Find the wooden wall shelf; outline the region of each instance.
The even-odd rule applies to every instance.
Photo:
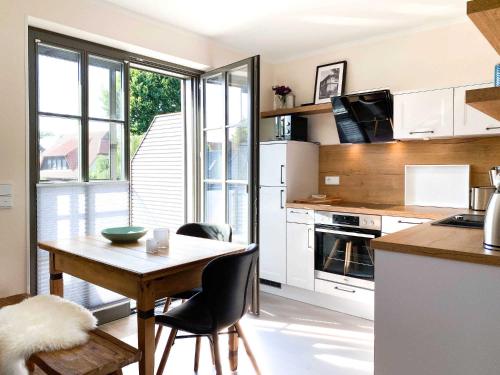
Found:
[[[332,113],[332,107],[331,103],[323,103],[325,104],[320,104],[303,106],[291,108],[281,109],[274,110],[261,112],[261,118],[269,118],[278,116],[289,115],[311,115],[325,113]]]
[[[472,1],[468,1],[467,6],[467,13],[469,17],[500,55],[500,0],[474,0]]]
[[[472,90],[468,90],[466,93],[466,104],[470,105],[475,108],[488,115],[500,121],[500,87],[490,87],[492,88],[487,88]]]

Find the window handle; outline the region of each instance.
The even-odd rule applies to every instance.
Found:
[[[497,127],[486,127],[486,129],[487,131],[492,130],[500,129],[500,126],[495,126]]]

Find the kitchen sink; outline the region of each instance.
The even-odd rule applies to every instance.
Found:
[[[441,226],[446,226],[466,228],[483,229],[484,225],[484,221],[485,215],[469,214],[458,214],[432,223],[432,225]]]

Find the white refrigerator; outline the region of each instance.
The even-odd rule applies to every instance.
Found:
[[[318,192],[319,145],[315,143],[294,141],[271,141],[260,143],[260,184],[259,207],[259,234],[260,256],[260,278],[278,283],[286,283],[286,266],[287,262],[286,239],[286,203],[297,199],[306,198]]]

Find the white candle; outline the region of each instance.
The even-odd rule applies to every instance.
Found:
[[[169,245],[169,229],[167,228],[155,228],[153,232],[154,239],[159,243],[157,244],[161,247],[168,247]]]
[[[146,242],[146,252],[152,254],[157,252],[158,250],[159,242],[155,239],[147,239]]]

